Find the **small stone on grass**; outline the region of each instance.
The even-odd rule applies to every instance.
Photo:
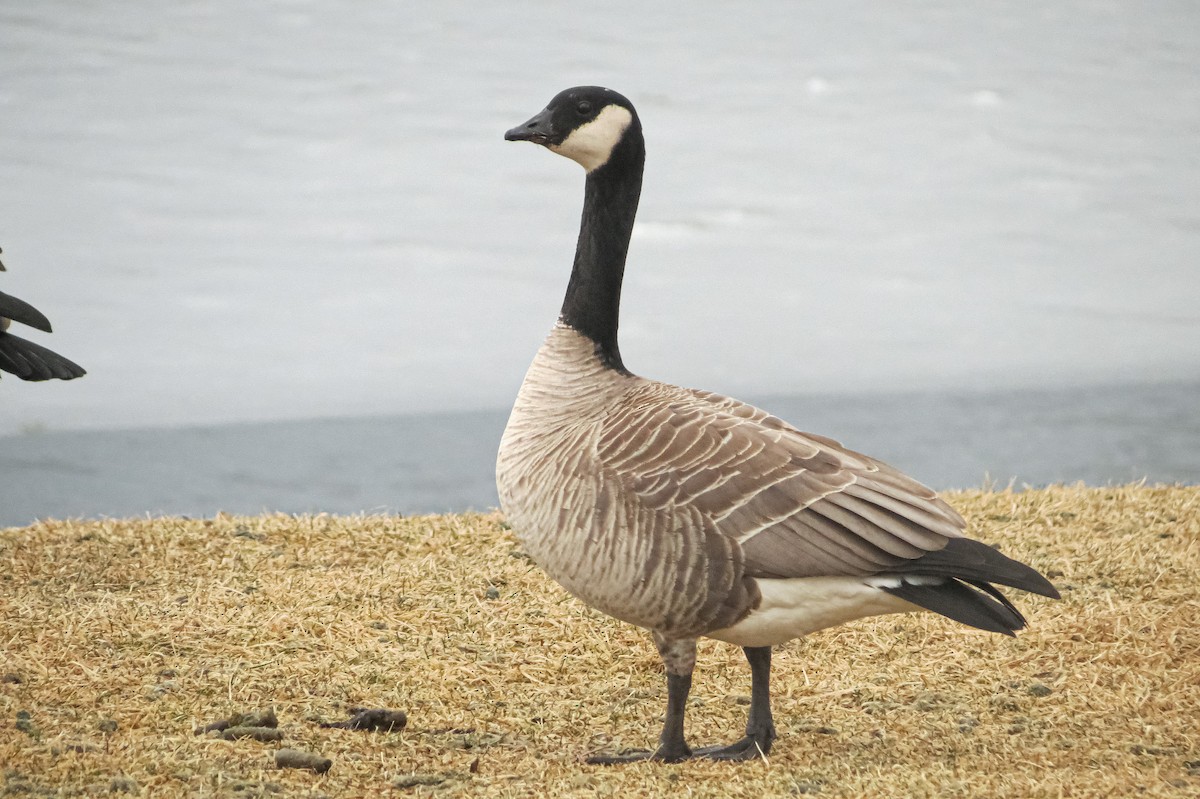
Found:
[[[197,727],[194,732],[199,735],[215,731],[223,731],[232,727],[259,727],[274,728],[278,726],[278,721],[273,707],[247,712],[236,712],[227,718],[210,723],[202,727]]]
[[[286,748],[275,751],[274,759],[277,768],[307,769],[319,774],[325,774],[332,767],[332,760],[318,754]]]
[[[220,731],[220,737],[224,740],[234,740],[247,738],[263,742],[275,742],[283,740],[283,732],[277,728],[257,726],[234,726]]]
[[[320,727],[327,728],[389,732],[397,732],[403,730],[407,723],[407,715],[402,711],[386,709],[370,709],[354,707],[348,710],[353,716],[346,721],[336,722],[321,722]]]
[[[457,772],[444,772],[446,773],[423,774],[415,774],[398,777],[392,783],[392,788],[405,789],[420,786],[439,786],[450,781],[463,779],[464,775]]]

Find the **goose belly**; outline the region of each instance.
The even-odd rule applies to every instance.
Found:
[[[674,637],[694,637],[708,629],[728,625],[753,602],[739,564],[725,551],[714,551],[714,547],[726,545],[724,539],[707,533],[702,523],[679,513],[643,507],[636,498],[624,494],[616,484],[595,476],[592,469],[575,478],[569,452],[579,453],[587,450],[574,447],[546,452],[543,459],[531,459],[523,469],[508,471],[500,482],[501,506],[518,540],[532,559],[569,592],[587,604],[615,618]]]
[[[610,369],[596,360],[594,343],[561,324],[552,331],[528,371],[503,436],[497,460],[497,486],[502,510],[523,548],[554,580],[587,604],[621,620],[678,637],[732,624],[757,599],[732,542],[719,534],[694,509],[651,507],[598,460],[598,440],[605,421],[625,407],[631,393],[647,381]]]
[[[879,577],[822,577],[775,579],[760,578],[755,581],[761,594],[761,604],[735,625],[705,633],[708,637],[746,647],[777,645],[813,632],[864,617],[920,610],[917,606],[883,591],[881,585],[898,582],[897,578]]]
[[[561,324],[553,329],[531,365],[503,434],[497,460],[497,486],[502,510],[523,548],[553,579],[586,603],[616,618],[657,630],[670,621],[671,610],[661,585],[671,577],[652,567],[654,547],[638,517],[618,496],[619,490],[608,481],[596,459],[596,442],[603,420],[640,379],[611,370],[596,359],[594,342]]]
[[[606,518],[595,487],[580,481],[562,480],[561,474],[548,469],[532,471],[511,483],[512,490],[501,491],[501,507],[518,540],[526,552],[550,577],[583,602],[613,617],[651,629],[669,626],[670,608],[661,584],[668,575],[647,568],[646,558],[650,555],[636,524],[622,524],[615,518]]]

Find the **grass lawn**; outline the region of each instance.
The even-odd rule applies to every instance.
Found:
[[[580,763],[592,751],[654,745],[666,691],[658,657],[646,633],[593,612],[569,597],[523,556],[498,514],[400,517],[269,516],[44,523],[0,533],[0,796],[110,795],[259,797],[514,796],[1124,797],[1200,795],[1200,488],[1126,487],[947,493],[970,522],[969,533],[1046,572],[1064,593],[1061,602],[1010,592],[1031,623],[1016,639],[974,631],[928,613],[864,620],[780,647],[774,658],[774,711],[780,737],[767,761],[602,767]],[[742,734],[750,677],[739,648],[704,640],[688,712],[688,736],[693,745],[731,741]],[[283,741],[228,740],[193,730],[234,713],[274,707]],[[403,709],[409,724],[402,732],[367,732],[318,726],[347,719],[352,706]],[[328,773],[275,768],[274,752],[287,746],[332,760]]]

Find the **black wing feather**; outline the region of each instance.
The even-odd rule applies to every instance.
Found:
[[[28,303],[4,292],[0,292],[0,317],[5,317],[10,319],[46,332],[52,332],[51,324],[45,315]]]
[[[1058,599],[1061,595],[1046,578],[1034,569],[1002,554],[996,548],[975,540],[966,538],[952,539],[941,549],[903,563],[888,571],[903,574],[953,577],[972,582],[996,583]]]
[[[71,380],[87,373],[83,368],[66,358],[44,347],[9,333],[0,333],[0,370],[7,371],[24,380],[39,381],[56,378],[64,380]]]

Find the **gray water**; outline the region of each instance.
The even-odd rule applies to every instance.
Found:
[[[267,511],[353,513],[367,512],[414,513],[489,509],[497,505],[492,464],[507,412],[495,411],[186,428],[29,434],[0,439],[0,483],[8,494],[0,512],[0,526],[23,525],[40,518],[170,515],[211,516],[219,511],[250,514]],[[759,404],[807,429],[828,434],[903,469],[936,488],[1085,482],[1096,485],[1134,481],[1200,484],[1200,418],[1195,411],[1200,382],[1055,390],[976,393],[931,393],[761,398]]]
[[[0,286],[47,312],[57,331],[44,339],[91,371],[69,386],[0,382],[0,431],[170,426],[506,407],[557,310],[572,255],[583,183],[578,166],[531,145],[502,142],[503,131],[539,110],[559,88],[582,82],[610,85],[635,100],[649,138],[645,191],[628,270],[622,349],[636,372],[738,396],[1070,385],[1200,378],[1200,4],[1081,0],[983,5],[951,1],[771,3],[735,12],[713,0],[676,6],[641,2],[346,4],[307,0],[86,3],[0,3],[0,241],[8,267]]]
[[[48,313],[56,333],[32,334],[90,370],[81,381],[38,385],[0,380],[0,433],[3,450],[62,445],[37,457],[62,460],[64,468],[38,483],[3,475],[0,507],[7,516],[271,507],[335,509],[332,499],[304,498],[323,470],[301,468],[306,441],[340,465],[345,504],[417,509],[489,504],[483,489],[418,502],[376,474],[397,451],[432,470],[448,448],[424,453],[423,423],[395,421],[365,438],[390,442],[387,454],[333,447],[345,430],[419,413],[461,411],[479,435],[456,438],[482,476],[503,414],[472,413],[507,407],[561,300],[578,220],[582,176],[577,166],[531,145],[502,142],[502,131],[534,114],[558,89],[581,82],[611,85],[636,102],[648,137],[647,179],[627,273],[621,351],[639,374],[743,397],[852,395],[885,408],[895,392],[925,392],[935,402],[1028,389],[1090,397],[1088,385],[1124,386],[1126,411],[1079,405],[1098,419],[1060,419],[1068,436],[1083,428],[1141,430],[1152,423],[1140,398],[1160,383],[1195,384],[1200,362],[1200,5],[1086,0],[985,5],[946,1],[770,3],[740,10],[708,0],[686,7],[626,1],[350,5],[309,0],[89,3],[0,3],[0,241],[8,267],[0,286]],[[1176,473],[1170,447],[1160,465],[1134,456],[1106,471],[1066,469],[1057,458],[1004,460],[1002,444],[1028,435],[1020,426],[974,450],[952,437],[924,476],[937,484],[944,458],[970,465],[945,479],[971,485],[986,471],[1103,480]],[[150,477],[142,464],[183,463],[171,493],[132,485]],[[292,459],[263,454],[255,472],[234,439],[255,436]],[[228,474],[295,487],[292,495],[245,494]],[[1151,438],[1170,441],[1179,419],[1165,415]],[[114,493],[109,503],[91,493],[88,473]]]

